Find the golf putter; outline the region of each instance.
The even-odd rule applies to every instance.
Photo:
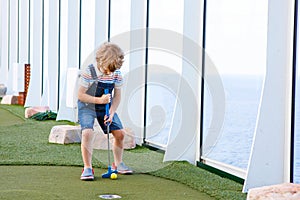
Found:
[[[118,173],[117,170],[112,170],[111,166],[110,155],[110,143],[109,134],[110,130],[109,129],[110,124],[109,122],[106,124],[107,128],[107,137],[108,153],[108,170],[107,172],[102,174],[102,178],[110,178],[110,177],[112,173],[116,173],[116,174]],[[108,102],[105,106],[105,108],[106,116],[109,117],[109,104]],[[104,89],[104,94],[108,94],[109,92],[109,90],[108,89]]]

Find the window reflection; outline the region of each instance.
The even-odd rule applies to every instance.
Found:
[[[206,53],[214,63],[222,79],[225,92],[225,117],[223,127],[212,147],[203,152],[203,156],[214,160],[241,168],[246,169],[250,153],[258,109],[262,83],[265,69],[266,58],[267,30],[267,2],[249,0],[245,1],[232,0],[220,1],[213,0],[207,3],[206,42]],[[208,89],[205,86],[204,113],[204,125],[203,129],[205,142],[210,124],[213,110]]]
[[[164,85],[164,79],[168,78],[169,80],[174,79],[181,73],[182,60],[180,57],[162,49],[153,48],[158,41],[164,38],[157,38],[153,32],[150,32],[155,29],[163,29],[182,34],[183,32],[183,18],[184,0],[177,1],[167,0],[162,1],[158,0],[151,0],[149,6],[149,29],[150,29],[148,41],[148,71],[147,94],[147,100],[146,141],[151,143],[160,147],[165,147],[168,141],[170,129],[173,122],[174,107],[176,106],[176,94],[172,91],[168,85]],[[182,41],[174,41],[178,47],[182,49]],[[162,72],[162,67],[166,71]],[[160,122],[155,120],[160,119]]]
[[[113,38],[122,34],[124,34],[129,31],[130,31],[130,26],[131,6],[131,0],[111,0],[111,6],[110,33],[110,37]],[[127,73],[129,70],[129,56],[125,55],[124,63],[121,70],[123,74]],[[130,41],[129,39],[125,45],[128,46],[130,45]]]

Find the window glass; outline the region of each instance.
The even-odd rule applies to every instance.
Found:
[[[131,0],[111,0],[111,5],[110,34],[110,38],[118,37],[123,34],[126,35],[130,35],[126,32],[130,31],[130,19],[131,13],[130,15],[131,9]],[[129,71],[129,56],[130,55],[126,54],[125,55],[124,63],[121,69],[122,73],[125,74]],[[126,45],[126,49],[130,46],[130,39],[126,40],[128,41],[122,41],[122,45]],[[122,48],[121,44],[119,44],[121,47]],[[124,49],[125,47],[123,47],[123,51]]]
[[[80,65],[84,64],[84,67],[94,61],[94,55],[92,54],[95,50],[95,1],[93,0],[89,0],[91,1],[82,1],[81,4],[81,28],[80,33],[81,37],[80,42],[81,61]]]
[[[183,31],[183,25],[184,1],[180,0],[175,3],[171,0],[166,0],[162,1],[158,0],[151,0],[149,6],[149,27],[148,50],[147,94],[146,105],[147,116],[146,121],[146,141],[159,147],[165,147],[168,141],[170,129],[173,122],[173,116],[176,104],[176,93],[169,84],[165,80],[169,80],[176,79],[177,75],[181,73],[182,60],[180,55],[176,53],[175,49],[167,45],[163,47],[163,43],[167,40],[162,33],[168,32],[166,35],[171,37],[173,33],[180,34],[182,35]],[[180,39],[174,42],[173,40],[174,48],[178,49],[182,49],[182,40]]]
[[[250,153],[258,111],[259,102],[261,94],[262,82],[265,71],[266,62],[267,28],[267,1],[251,0],[240,1],[238,0],[231,0],[221,1],[213,0],[207,2],[206,41],[206,54],[213,63],[218,72],[224,88],[225,102],[224,120],[221,131],[216,132],[210,131],[211,124],[213,123],[212,118],[214,110],[209,89],[206,84],[204,94],[204,125],[203,129],[204,135],[204,143],[207,138],[214,141],[208,141],[212,145],[203,150],[203,157],[231,165],[246,170]]]

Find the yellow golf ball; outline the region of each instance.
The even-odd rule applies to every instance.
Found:
[[[112,180],[118,179],[117,178],[117,174],[116,173],[112,173],[110,177]]]

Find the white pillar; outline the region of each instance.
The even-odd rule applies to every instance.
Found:
[[[183,43],[182,60],[182,73],[179,82],[179,87],[177,93],[178,99],[174,111],[174,118],[164,159],[164,161],[177,160],[185,160],[194,164],[198,161],[200,149],[199,150],[200,142],[199,138],[200,130],[200,106],[202,66],[202,37],[203,5],[203,0],[192,0],[190,1],[184,1]],[[180,127],[174,122],[182,120]],[[194,116],[185,118],[184,116]],[[179,104],[181,107],[181,114]]]
[[[16,0],[10,0],[9,9],[9,39],[8,37],[9,43],[9,47],[8,70],[8,75],[7,94],[12,94],[19,95],[13,91],[13,77],[16,76],[13,69],[14,64],[18,62],[18,13],[18,1]]]
[[[123,99],[119,107],[119,113],[124,124],[125,124],[132,129],[136,137],[136,141],[139,145],[143,142],[144,122],[144,102],[145,98],[144,94],[145,88],[144,89],[145,81],[145,59],[146,37],[146,1],[132,0],[131,3],[130,29],[130,33],[124,33],[116,37],[122,37],[118,43],[122,43],[122,47],[125,53],[129,54],[129,72],[124,75],[124,79],[126,83],[123,87]],[[131,42],[121,42],[125,40]],[[112,38],[112,40],[119,39],[117,38]]]
[[[8,43],[9,25],[8,21],[9,17],[8,15],[9,11],[9,0],[1,0],[1,8],[0,6],[1,14],[1,55],[0,74],[0,83],[6,85],[7,87],[8,81]]]
[[[36,106],[40,106],[41,102],[41,98],[42,74],[41,75],[42,69],[42,41],[42,26],[43,22],[42,9],[42,1],[38,0],[34,0],[30,1],[30,58],[31,72],[30,81],[29,85],[28,92],[25,104],[25,107]]]
[[[29,44],[29,0],[21,0],[23,1],[19,1],[19,45],[19,63],[23,64],[28,64],[29,62]]]
[[[102,0],[100,1],[96,0],[95,3],[95,47],[98,47],[102,43],[108,39],[108,0]]]
[[[51,41],[49,41],[49,20],[50,16],[49,11],[49,0],[43,0],[43,25],[42,36],[43,34],[43,49],[42,51],[43,55],[42,66],[43,64],[42,77],[42,90],[43,90],[41,98],[41,105],[44,106],[49,106],[50,99],[49,88],[49,75],[48,77],[49,71],[49,67],[48,63],[49,59],[48,55],[49,49],[49,43],[53,42]]]
[[[80,20],[79,11],[80,7],[79,2],[81,0],[69,0],[68,7],[68,36],[67,40],[68,42],[67,67],[74,67],[79,65],[79,18]]]
[[[59,62],[58,58],[59,46],[59,0],[45,0],[45,13],[48,13],[46,25],[48,26],[45,33],[45,40],[49,41],[45,49],[47,49],[47,54],[45,54],[45,62],[44,64],[46,69],[45,74],[48,80],[46,80],[48,84],[48,88],[44,88],[49,91],[45,91],[48,96],[49,101],[48,104],[49,108],[53,111],[57,111],[58,103],[58,76]]]
[[[96,16],[96,13],[101,12],[101,11],[95,9],[95,1],[93,0],[89,0],[91,1],[82,1],[81,16],[81,47],[80,54],[81,60],[80,67],[84,68],[85,67],[91,63],[94,59],[94,52],[96,47],[95,44],[96,34],[95,36],[95,31],[97,28],[97,24],[96,26],[95,21],[97,20]],[[102,26],[102,30],[104,33],[103,29],[104,30]]]
[[[67,88],[68,82],[67,75],[69,68],[78,68],[79,62],[79,33],[80,5],[80,0],[68,0],[68,4],[64,4],[64,8],[68,10],[68,12],[64,14],[64,24],[60,25],[66,25],[67,27],[66,33],[61,32],[60,35],[64,34],[64,39],[65,37],[67,43],[64,43],[64,49],[60,49],[61,51],[61,57],[66,55],[66,59],[64,59],[63,64],[61,61],[60,68],[60,74],[59,81],[60,79],[59,100],[59,108],[57,118],[57,120],[63,120],[76,121],[76,116],[77,110],[73,108],[67,107],[67,95],[70,95],[71,93],[67,92],[71,89]],[[60,9],[64,12],[63,8]]]
[[[248,166],[246,178],[243,191],[246,192],[251,188],[281,183],[285,182],[289,182],[290,170],[290,151],[291,111],[291,97],[293,40],[294,12],[294,1],[290,0],[286,1],[278,0],[268,1],[268,17],[267,62],[266,74],[262,94],[258,119],[256,125],[255,133]]]

